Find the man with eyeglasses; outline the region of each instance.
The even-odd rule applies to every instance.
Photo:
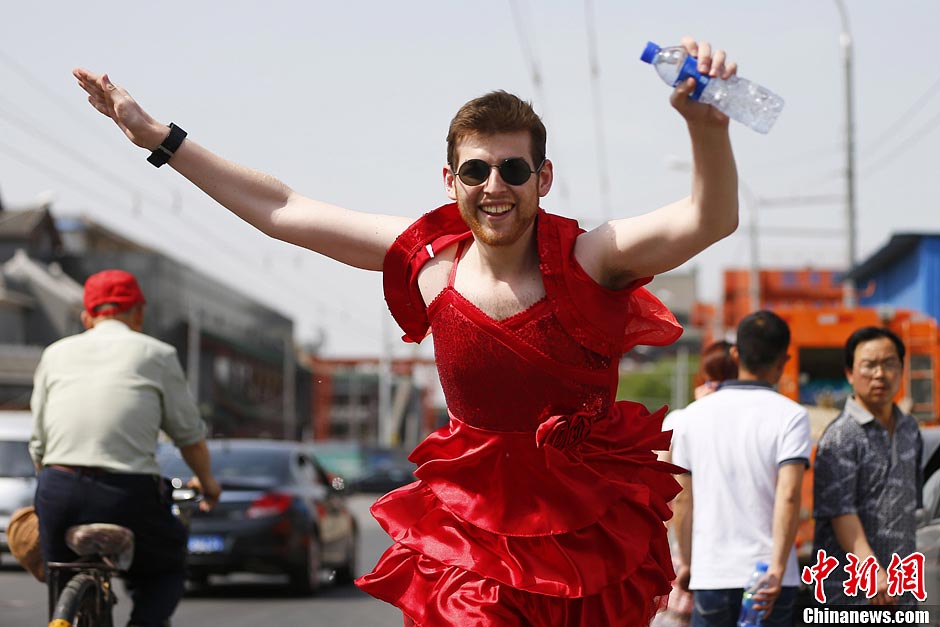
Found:
[[[895,553],[902,559],[915,552],[916,509],[920,507],[923,479],[921,471],[922,440],[916,419],[902,412],[893,401],[901,386],[905,348],[901,340],[887,328],[865,327],[853,332],[845,344],[845,373],[854,393],[847,400],[843,411],[825,430],[818,444],[814,471],[814,556],[820,550],[837,559],[840,566],[824,582],[827,604],[846,605],[866,604],[885,605],[917,603],[909,591],[900,597],[888,596],[887,570]],[[877,593],[870,600],[863,589],[855,597],[845,594],[843,570],[850,552],[860,564],[873,555],[880,566],[876,576]]]
[[[407,341],[419,342],[433,330],[436,361],[450,416],[449,424],[428,436],[411,454],[419,481],[380,498],[371,510],[395,542],[373,571],[356,582],[366,591],[403,609],[406,624],[506,626],[541,625],[645,625],[665,601],[673,574],[663,522],[677,488],[670,465],[658,462],[653,451],[669,448],[669,436],[660,432],[664,409],[652,415],[642,405],[616,400],[619,358],[636,344],[669,345],[682,332],[671,313],[642,286],[654,275],[675,268],[737,227],[737,178],[725,114],[688,98],[695,81],[680,84],[670,98],[688,126],[694,163],[691,196],[648,214],[610,221],[586,233],[574,221],[542,211],[538,201],[552,189],[553,164],[546,156],[546,128],[528,103],[499,90],[466,103],[451,120],[442,182],[451,201],[414,222],[407,218],[359,213],[305,198],[273,178],[229,162],[187,139],[183,129],[158,123],[107,77],[79,69],[74,72],[94,108],[113,119],[133,143],[153,151],[148,160],[157,166],[167,163],[227,208],[265,233],[356,267],[383,272],[386,300]],[[737,71],[723,51],[685,37],[683,44],[706,75],[728,78]]]

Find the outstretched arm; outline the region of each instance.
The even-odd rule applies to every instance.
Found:
[[[386,251],[393,241],[412,221],[407,218],[357,212],[307,198],[297,193],[276,178],[226,160],[187,138],[169,161],[169,165],[230,211],[272,237],[315,251],[352,266],[372,270],[381,270]],[[89,101],[98,111],[112,119],[133,144],[151,151],[158,147],[169,133],[169,127],[153,118],[123,89],[113,84],[106,74],[97,75],[80,68],[72,72],[89,96]]]
[[[733,233],[738,223],[737,174],[728,131],[729,118],[713,107],[688,98],[696,83],[691,78],[676,87],[671,97],[671,104],[686,119],[692,146],[692,184],[690,197],[643,215],[611,221],[579,237],[575,251],[579,263],[599,283],[613,289],[624,287],[637,278],[658,274],[675,268],[717,241]],[[712,52],[711,45],[685,37],[681,42],[690,55],[698,57],[698,69],[702,74],[725,79],[736,73],[738,67],[732,62],[727,63],[724,50]]]

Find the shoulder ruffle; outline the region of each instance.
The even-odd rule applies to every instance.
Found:
[[[405,230],[395,241],[386,253],[383,265],[383,284],[386,302],[393,317],[405,333],[402,339],[407,342],[419,343],[426,337],[430,326],[425,305],[418,286],[417,277],[420,270],[427,261],[453,243],[470,235],[470,231],[459,214],[456,202],[440,207],[424,215]]]
[[[682,334],[682,328],[666,306],[642,286],[650,282],[652,277],[640,278],[627,288],[616,290],[608,289],[596,283],[583,269],[574,257],[574,244],[578,235],[583,232],[576,221],[540,211],[538,231],[542,274],[548,296],[558,302],[557,315],[567,332],[588,348],[601,354],[618,356],[640,344],[660,346],[671,344]]]

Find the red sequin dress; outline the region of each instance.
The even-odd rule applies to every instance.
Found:
[[[666,345],[682,332],[671,313],[639,283],[625,290],[608,290],[595,283],[579,266],[572,251],[580,230],[576,222],[539,211],[536,233],[546,297],[524,311],[499,322],[487,316],[453,288],[453,271],[449,284],[426,309],[415,278],[431,255],[472,236],[453,204],[428,213],[405,231],[388,251],[384,269],[385,297],[407,340],[419,341],[433,330],[436,361],[450,414],[449,424],[429,435],[411,454],[419,481],[385,495],[372,506],[372,513],[394,541],[371,573],[356,581],[363,590],[398,607],[418,626],[561,626],[596,627],[645,625],[664,603],[674,576],[663,521],[671,515],[667,504],[679,490],[670,465],[658,462],[651,451],[669,449],[669,434],[660,432],[665,408],[651,415],[641,404],[615,400],[620,356],[636,344]]]

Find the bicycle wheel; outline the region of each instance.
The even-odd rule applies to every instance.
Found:
[[[60,594],[49,627],[111,627],[112,621],[109,607],[104,607],[104,601],[99,599],[99,591],[97,581],[93,575],[86,573],[80,573],[71,579]]]

